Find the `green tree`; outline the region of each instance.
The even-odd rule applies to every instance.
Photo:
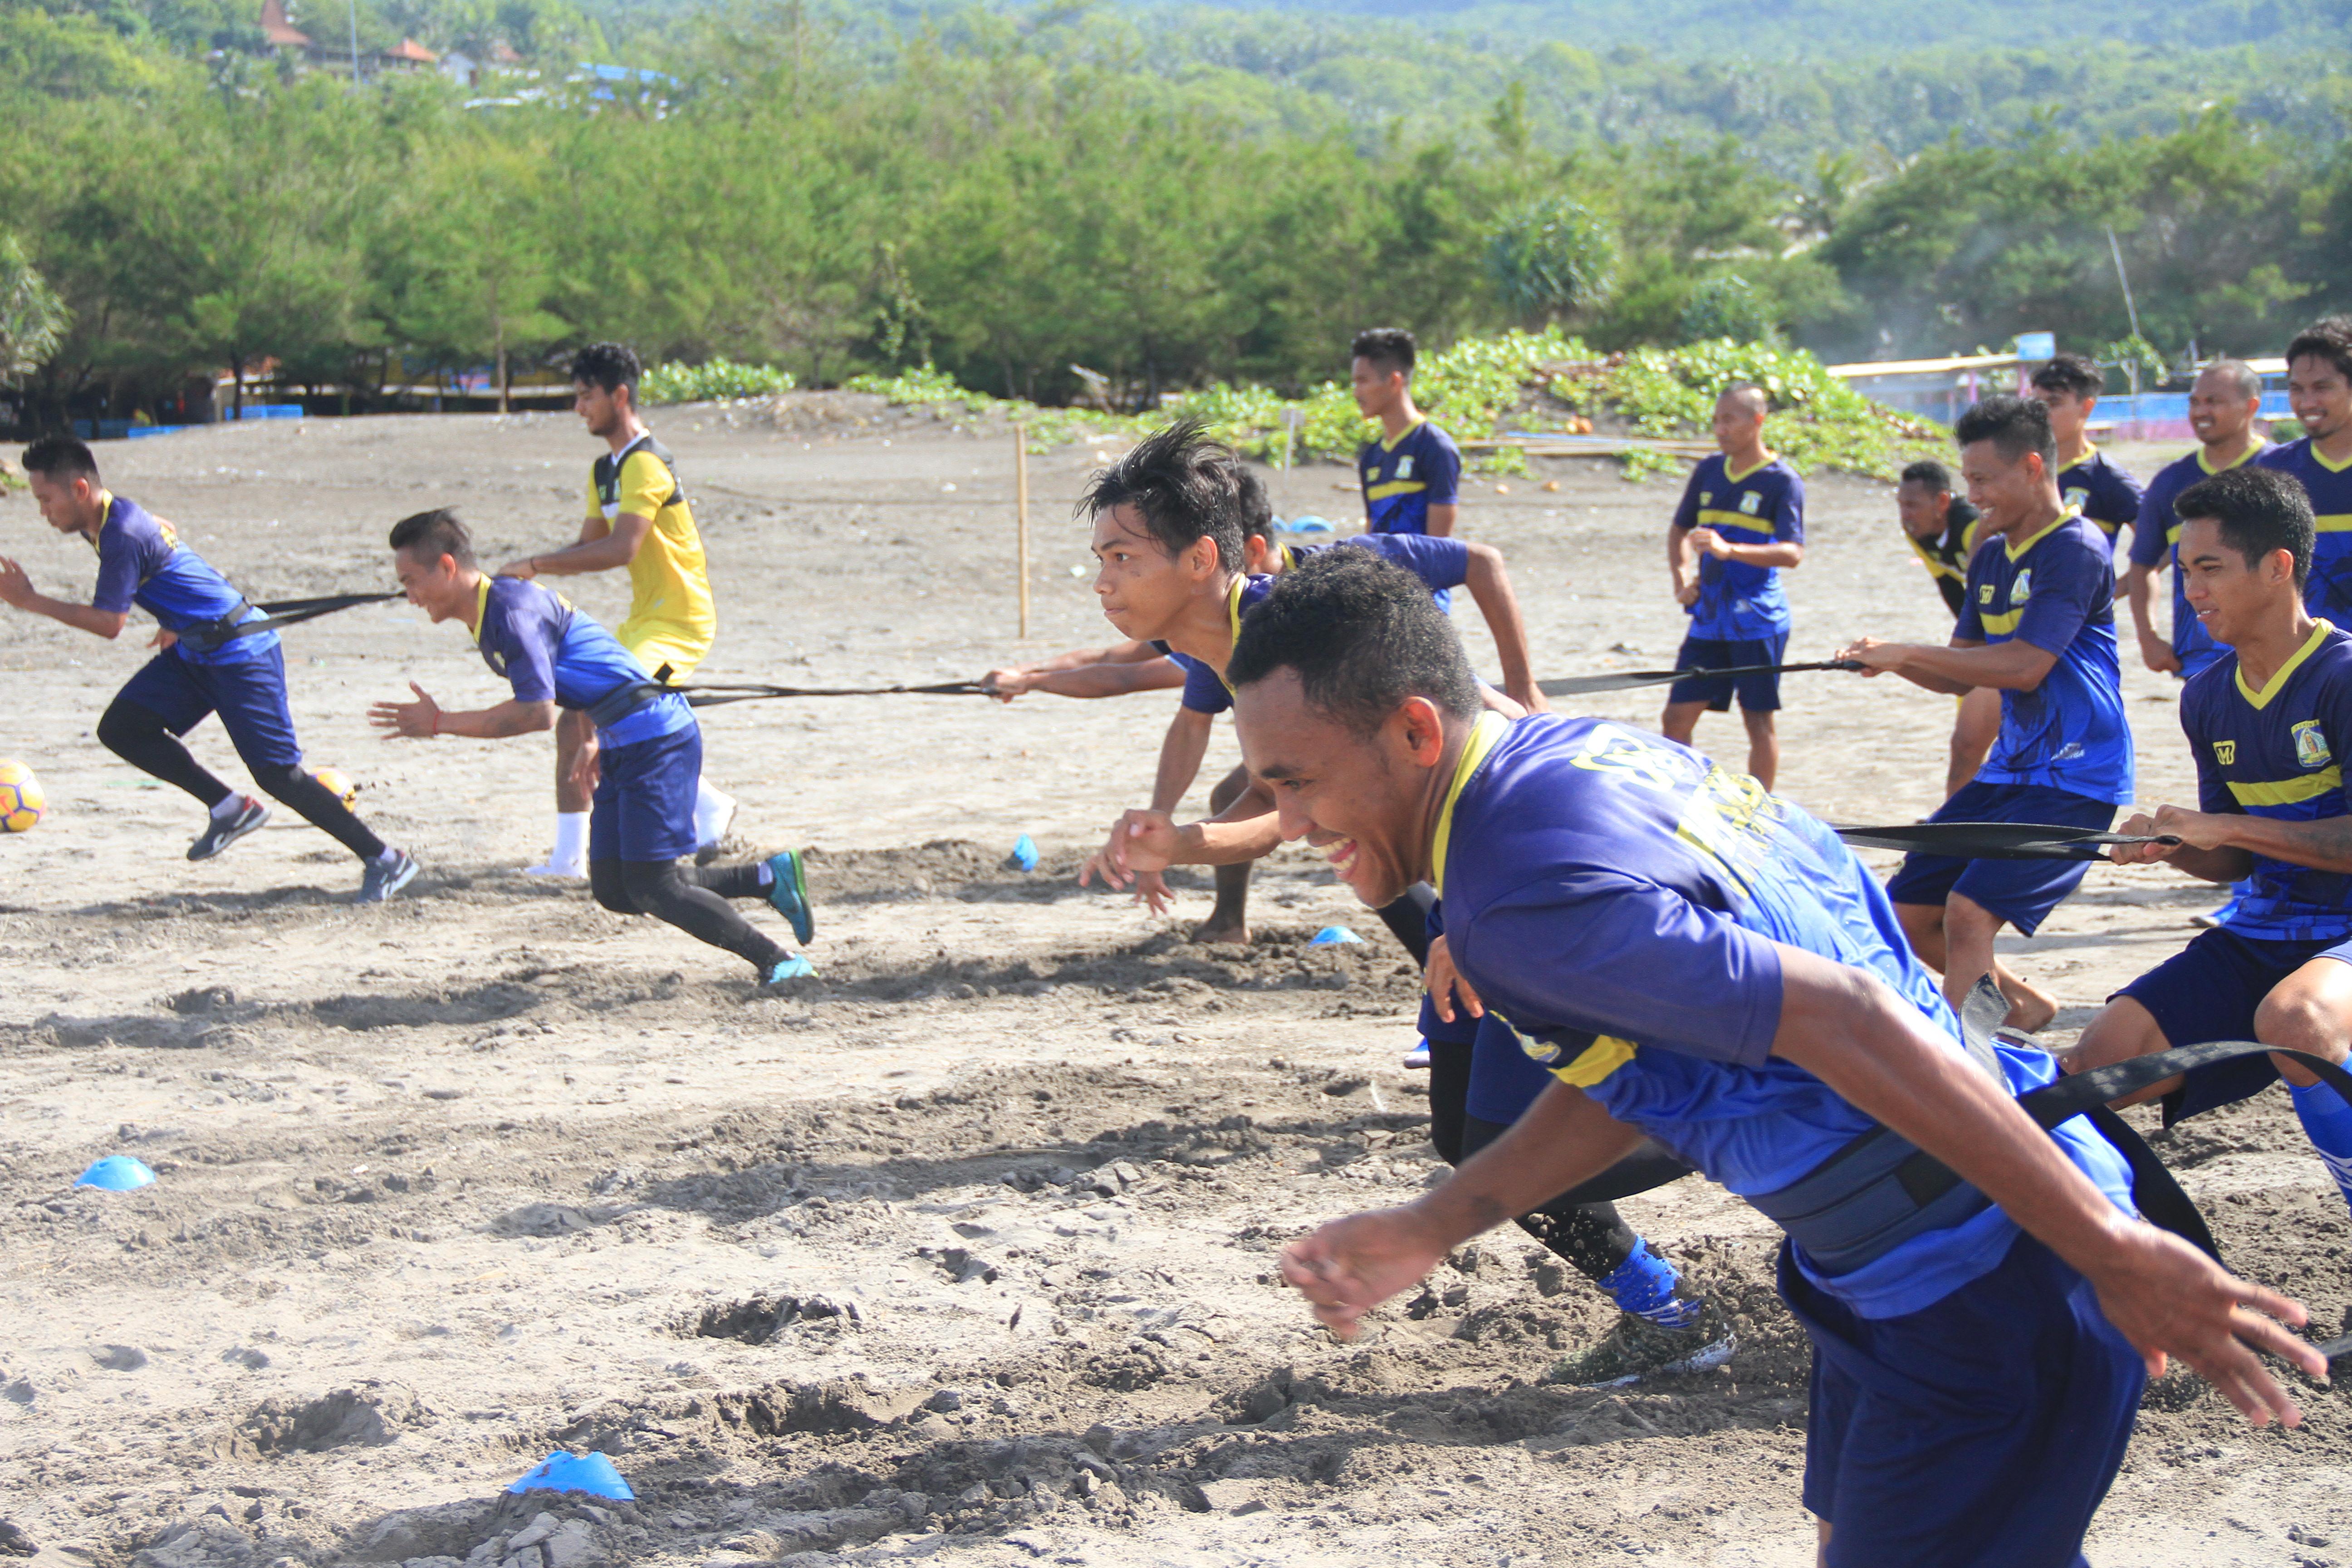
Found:
[[[37,370],[58,350],[68,324],[67,310],[51,286],[29,259],[16,237],[0,232],[0,384],[15,385]]]
[[[1494,229],[1487,251],[1487,274],[1507,307],[1525,322],[1538,327],[1552,321],[1591,311],[1607,301],[1616,283],[1619,259],[1617,238],[1606,223],[1581,204],[1565,195],[1537,199],[1506,215]]]

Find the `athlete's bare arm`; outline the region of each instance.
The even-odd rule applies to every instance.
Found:
[[[1034,664],[1002,668],[987,672],[979,681],[984,690],[1003,702],[1029,692],[1043,692],[1074,698],[1097,699],[1183,686],[1183,669],[1145,641],[1132,640],[1102,647],[1072,650]]]
[[[2152,584],[2156,569],[2135,562],[2128,564],[2122,577],[2123,596],[2127,600],[2143,661],[2151,671],[2161,673],[2180,671],[2182,664],[2169,644],[2154,627],[2152,614]]]
[[[1868,676],[1892,672],[1928,690],[1957,696],[1979,688],[2025,691],[2036,689],[2056,663],[2057,656],[2016,637],[1994,646],[1955,638],[1947,647],[1898,644],[1864,637],[1832,657],[1860,661]]]
[[[2116,832],[2130,837],[2175,837],[2183,841],[2178,846],[2156,844],[2114,846],[2110,856],[2120,864],[2164,862],[2201,879],[2220,883],[2235,882],[2251,874],[2255,854],[2330,873],[2352,873],[2352,816],[2294,821],[2230,813],[2206,813],[2164,804],[2152,814],[2134,814]]]
[[[511,699],[480,710],[446,711],[417,683],[410,682],[415,702],[377,702],[371,707],[370,722],[388,739],[447,735],[483,739],[499,739],[551,730],[556,723],[557,705],[551,700],[527,702]]]
[[[68,626],[110,640],[118,637],[127,621],[127,612],[105,612],[91,606],[52,598],[37,592],[21,565],[12,559],[0,557],[0,601],[18,609],[44,616]]]
[[[511,562],[499,569],[498,575],[529,580],[539,575],[572,575],[625,567],[633,562],[653,528],[653,520],[636,513],[624,513],[608,527],[601,514],[583,526],[582,542]]]

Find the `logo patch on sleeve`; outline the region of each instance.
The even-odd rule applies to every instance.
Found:
[[[1408,479],[1412,478],[1414,460],[1412,456],[1403,456],[1397,461],[1396,477],[1401,479]]]

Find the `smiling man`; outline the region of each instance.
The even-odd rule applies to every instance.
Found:
[[[1484,714],[1457,640],[1411,580],[1372,561],[1333,553],[1284,578],[1245,623],[1230,667],[1244,760],[1276,799],[1283,835],[1323,847],[1360,900],[1378,906],[1422,878],[1443,889],[1450,954],[1465,981],[1539,1051],[1556,1080],[1509,1131],[1413,1204],[1332,1222],[1285,1251],[1283,1273],[1342,1336],[1468,1238],[1601,1173],[1651,1135],[1783,1225],[1779,1287],[1816,1346],[1804,1489],[1831,1568],[2068,1568],[2125,1452],[2147,1370],[2179,1354],[2256,1422],[2300,1417],[2255,1351],[2282,1355],[2315,1374],[2323,1360],[2274,1321],[2303,1322],[2300,1306],[2232,1277],[2189,1245],[2132,1217],[2124,1158],[2079,1117],[2043,1133],[2011,1097],[2054,1076],[2044,1053],[2000,1042],[1974,1047],[1904,942],[1885,893],[1830,830],[1789,803],[1679,745],[1600,720]],[[1914,1145],[1962,1179],[1922,1209],[1890,1173]]]
[[[374,703],[370,721],[388,737],[503,739],[548,731],[565,714],[585,717],[602,759],[584,844],[588,879],[596,902],[616,914],[647,914],[751,963],[761,985],[782,984],[812,975],[812,966],[744,920],[729,900],[764,900],[785,917],[802,943],[811,940],[813,919],[800,856],[788,850],[760,861],[720,867],[679,864],[696,847],[693,801],[701,757],[700,730],[684,697],[656,685],[646,668],[601,625],[540,584],[479,572],[469,532],[454,512],[440,509],[403,519],[390,532],[394,568],[406,597],[438,624],[454,620],[465,625],[487,665],[510,686],[510,699],[482,710],[447,710],[412,681],[415,701]]]
[[[1181,421],[1150,437],[1097,476],[1080,504],[1093,516],[1093,550],[1100,566],[1096,589],[1106,616],[1124,637],[1151,645],[1187,672],[1181,706],[1164,741],[1150,807],[1125,812],[1081,872],[1081,882],[1130,888],[1158,913],[1170,907],[1161,870],[1172,864],[1236,865],[1257,859],[1276,845],[1269,800],[1244,779],[1229,780],[1212,798],[1212,816],[1180,827],[1171,815],[1198,773],[1214,717],[1231,706],[1223,668],[1246,613],[1276,579],[1245,570],[1245,540],[1251,525],[1248,475],[1232,450],[1208,438],[1198,422]],[[1466,586],[1493,632],[1507,694],[1523,708],[1539,708],[1521,616],[1500,552],[1488,546],[1418,534],[1366,535],[1333,547],[1335,552],[1381,556],[1412,573],[1428,593],[1451,585]],[[1223,903],[1193,940],[1246,943],[1249,935],[1236,908]],[[1421,912],[1404,900],[1382,916],[1419,959]]]
[[[2287,352],[2287,389],[2291,408],[2305,432],[2300,438],[2263,453],[2256,461],[2296,479],[2304,487],[2315,517],[2316,534],[2305,601],[2311,615],[2352,626],[2352,317],[2336,316],[2317,321],[2290,342]]]
[[[2248,1039],[2344,1063],[2352,1046],[2352,811],[2343,785],[2343,760],[2352,753],[2352,636],[2308,614],[2302,599],[2315,533],[2306,496],[2290,477],[2263,468],[2243,467],[2204,480],[2179,496],[2179,565],[2191,609],[2224,653],[2183,689],[2179,713],[2199,775],[2197,809],[2167,805],[2126,821],[2124,834],[2179,840],[2113,848],[2120,864],[2165,862],[2197,879],[2245,885],[2217,927],[2115,995],[2084,1032],[2070,1061],[2077,1069],[2207,1040]],[[2165,1098],[2166,1123],[2249,1097],[2283,1075],[2307,1135],[2348,1202],[2352,1202],[2352,1107],[2306,1068],[2286,1058],[2254,1056],[2195,1069],[2145,1092]]]
[[[2176,503],[2182,493],[2202,480],[2261,457],[2272,449],[2254,426],[2261,402],[2261,378],[2242,361],[2219,360],[2200,371],[2189,397],[2189,422],[2200,443],[2200,449],[2160,468],[2143,495],[2123,583],[2144,663],[2152,671],[2193,676],[2227,652],[2207,634],[2186,599],[2186,575],[2179,570],[2176,548],[2181,527]],[[2155,630],[2151,614],[2152,574],[2168,567],[2173,571],[2171,626],[2168,639]]]
[[[2043,404],[1998,395],[1971,406],[1955,426],[1970,501],[1980,509],[1982,542],[1971,560],[1961,616],[1948,647],[1885,643],[1865,637],[1836,656],[1862,662],[1870,675],[1893,672],[1928,690],[1955,695],[1990,687],[2001,693],[2001,723],[1991,752],[1969,785],[1950,795],[1929,821],[2031,823],[2105,829],[2133,792],[2133,743],[2123,709],[2114,627],[2112,549],[2105,536],[2061,500],[2056,484],[2054,442]],[[1989,973],[2011,1002],[2008,1025],[2032,1034],[2054,1017],[2057,1002],[1995,961],[1993,940],[2005,923],[2029,936],[2084,878],[2085,862],[2046,860],[1979,860],[1913,853],[1887,886],[1915,952],[1943,973],[1945,995],[1956,1005]]]

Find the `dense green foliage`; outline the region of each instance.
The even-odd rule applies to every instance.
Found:
[[[199,372],[266,367],[286,383],[366,389],[479,365],[532,367],[590,338],[625,338],[655,362],[737,362],[679,396],[759,389],[751,366],[814,384],[916,374],[1043,405],[1104,384],[1128,406],[1172,390],[1258,410],[1303,395],[1311,447],[1339,450],[1344,342],[1362,325],[1405,323],[1434,347],[1513,325],[1570,324],[1595,353],[1725,337],[1801,343],[1828,358],[1963,351],[2038,328],[2094,349],[2128,334],[2110,228],[2156,350],[2270,352],[2307,315],[2352,303],[2352,161],[2333,104],[2341,40],[2232,10],[2161,69],[2089,78],[2096,47],[2040,64],[1983,47],[1943,64],[1846,48],[1868,26],[1857,0],[1804,0],[1780,31],[1818,33],[1830,63],[1810,67],[1698,49],[1681,57],[1528,40],[1559,17],[1535,8],[1462,12],[1452,29],[1315,14],[1146,8],[896,14],[798,0],[763,8],[632,6],[574,0],[362,0],[362,34],[479,49],[509,41],[529,68],[486,89],[389,72],[363,89],[252,53],[247,0],[47,0],[0,11],[0,205],[70,318],[34,388],[37,406],[154,406]],[[571,52],[602,50],[608,26],[629,60],[672,73],[666,86],[605,101],[565,77]],[[1674,0],[1646,27],[1630,0],[1607,0],[1597,40],[1733,26],[1732,11]],[[2273,94],[2181,117],[2186,60]],[[1880,90],[1919,112],[1858,132],[1857,107]],[[1980,0],[1959,16],[2005,26],[2024,14],[2011,0]],[[1726,34],[1751,47],[1768,7]],[[2102,125],[2158,130],[2085,140]]]

